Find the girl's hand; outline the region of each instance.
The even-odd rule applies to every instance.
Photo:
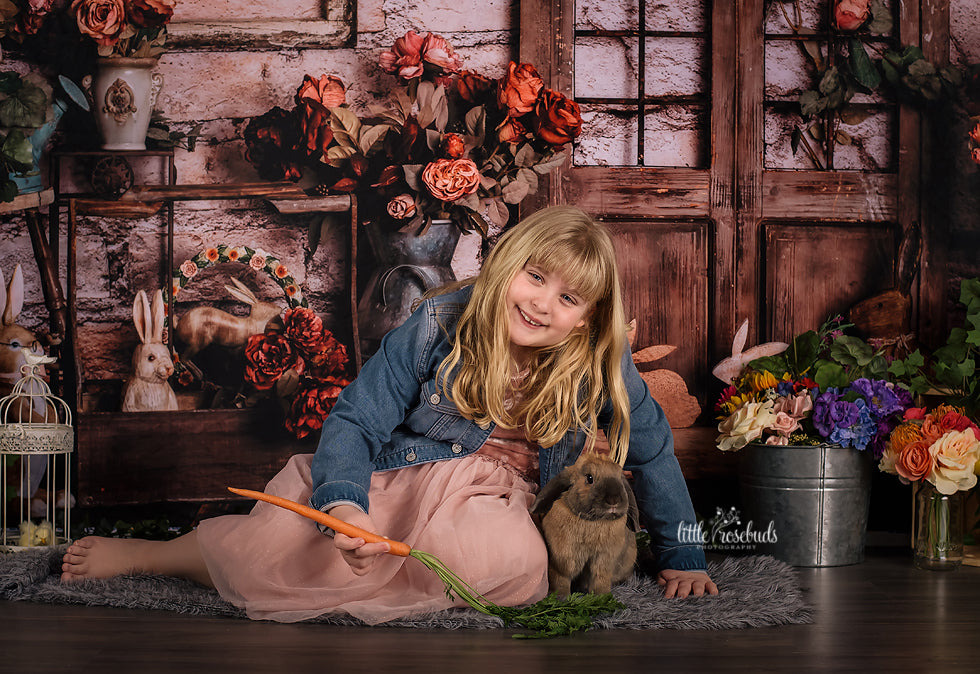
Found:
[[[706,593],[712,595],[718,595],[717,585],[711,580],[707,573],[698,571],[685,571],[666,569],[659,572],[657,576],[658,586],[665,587],[664,594],[665,598],[683,598],[692,594],[696,596],[702,596]]]
[[[337,532],[334,537],[334,544],[338,548],[355,575],[364,575],[368,573],[380,555],[386,554],[390,549],[389,543],[367,543],[361,538],[353,538]],[[370,532],[375,532],[376,528],[371,517],[354,506],[348,505],[339,505],[330,509],[328,514]]]

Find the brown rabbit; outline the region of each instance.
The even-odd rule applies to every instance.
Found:
[[[636,500],[620,465],[595,453],[583,453],[576,462],[546,484],[538,495],[531,509],[532,514],[542,514],[541,528],[549,553],[549,579],[550,591],[562,597],[569,595],[575,585],[581,584],[588,593],[603,594],[609,592],[613,584],[623,581],[631,575],[637,556],[636,533],[638,526]]]
[[[239,317],[213,307],[205,306],[192,308],[175,323],[175,337],[186,345],[180,355],[184,361],[189,361],[203,349],[213,344],[232,348],[243,346],[251,335],[263,333],[268,322],[281,314],[282,310],[279,305],[258,300],[253,291],[235,278],[231,278],[235,287],[225,286],[226,290],[234,297],[250,306],[249,316]]]

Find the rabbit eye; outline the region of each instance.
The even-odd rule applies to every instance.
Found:
[[[148,361],[152,362],[157,359],[155,355],[149,355],[148,357]]]
[[[587,484],[593,484],[594,482],[594,476],[588,472],[585,476],[585,477]]]

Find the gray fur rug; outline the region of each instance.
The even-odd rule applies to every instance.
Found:
[[[595,618],[594,627],[610,629],[726,629],[810,623],[812,618],[793,568],[768,556],[731,557],[709,562],[709,572],[721,590],[720,595],[691,600],[665,600],[652,577],[638,575],[614,589],[614,596],[627,608]],[[224,600],[215,592],[187,581],[159,576],[127,576],[104,580],[86,580],[64,585],[59,579],[62,548],[39,548],[0,556],[0,600],[100,606],[133,609],[165,610],[186,614],[245,618],[244,612]],[[468,608],[459,608],[390,621],[385,626],[436,629],[484,629],[501,627],[503,621]],[[314,622],[345,626],[361,625],[361,621],[344,614],[335,614],[318,617]]]

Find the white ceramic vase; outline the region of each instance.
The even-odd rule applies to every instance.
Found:
[[[98,69],[91,86],[95,117],[103,138],[102,148],[106,150],[146,150],[145,140],[155,102],[163,82],[163,76],[153,71],[157,63],[156,58],[104,58],[98,60]]]

